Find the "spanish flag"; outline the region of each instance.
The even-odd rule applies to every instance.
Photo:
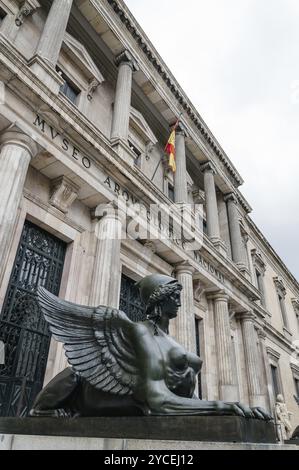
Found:
[[[165,152],[169,155],[169,160],[168,165],[175,174],[176,170],[176,144],[175,146],[176,138],[176,130],[178,126],[179,122],[178,120],[177,122],[173,128],[173,129],[170,136],[165,148]]]

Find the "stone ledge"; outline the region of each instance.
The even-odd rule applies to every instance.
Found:
[[[61,419],[45,418],[0,418],[0,434],[7,435],[18,435],[97,438],[156,440],[216,442],[261,443],[276,443],[276,438],[274,424],[262,421],[230,416],[221,416],[217,417],[207,416],[161,416],[157,417],[117,417]]]

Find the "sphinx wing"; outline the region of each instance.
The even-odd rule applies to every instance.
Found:
[[[119,310],[106,307],[100,307],[94,308],[77,305],[60,299],[43,288],[38,288],[38,301],[45,318],[50,325],[50,330],[57,341],[64,343],[64,348],[69,362],[73,369],[89,382],[94,387],[105,392],[121,395],[131,395],[134,391],[137,382],[138,374],[136,355],[129,339],[129,332],[133,324],[125,314]]]

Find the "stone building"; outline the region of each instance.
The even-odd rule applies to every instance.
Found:
[[[58,296],[79,304],[120,306],[132,319],[140,318],[141,306],[136,294],[135,282],[153,272],[176,276],[183,285],[182,305],[172,332],[189,350],[197,351],[205,361],[197,391],[200,397],[211,400],[239,401],[273,410],[276,394],[282,393],[292,415],[292,426],[298,425],[299,411],[295,398],[299,396],[299,284],[250,218],[251,208],[239,189],[244,181],[122,0],[0,0],[0,259],[0,339],[5,345],[5,364],[0,366],[0,416],[25,415],[42,386],[67,365],[61,345],[51,341],[47,326],[39,314],[35,294],[38,285],[43,285]],[[160,206],[173,209],[172,222],[180,218],[182,207],[195,204],[201,208],[199,213],[190,209],[191,231],[196,242],[193,246],[175,236],[154,239],[145,237],[133,238],[115,236],[124,223],[119,214],[102,208],[110,203],[129,208],[139,203],[146,208]],[[180,123],[176,134],[177,171],[174,175],[167,167],[164,150],[172,126],[180,115]],[[145,220],[153,225],[162,222],[147,212]]]

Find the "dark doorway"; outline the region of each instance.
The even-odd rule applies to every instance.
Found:
[[[39,286],[43,286],[55,295],[59,294],[66,249],[66,244],[52,235],[26,220],[24,227],[0,318],[0,340],[5,344],[5,364],[0,366],[0,416],[26,416],[36,396],[42,388],[47,362],[50,343],[50,334],[47,323],[42,316],[36,298],[36,291]]]

